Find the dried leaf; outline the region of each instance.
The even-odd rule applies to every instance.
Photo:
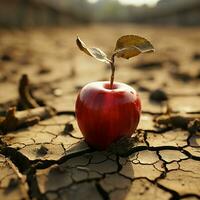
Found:
[[[80,50],[82,51],[88,55],[102,62],[108,63],[112,62],[107,58],[107,56],[103,51],[98,48],[93,48],[95,47],[89,48],[87,47],[83,41],[82,42],[78,36],[76,42],[76,43]]]
[[[154,50],[154,48],[152,44],[146,39],[139,36],[133,35],[126,35],[121,37],[117,40],[117,41],[114,53],[117,57],[120,57],[128,59],[135,56],[139,55],[141,53],[153,52]]]

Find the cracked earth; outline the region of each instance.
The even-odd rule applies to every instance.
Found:
[[[19,123],[12,127],[8,124],[0,127],[0,200],[28,200],[32,199],[45,200],[83,200],[87,199],[104,200],[147,200],[151,199],[158,200],[178,199],[189,200],[195,200],[200,199],[200,93],[200,52],[199,48],[200,40],[200,28],[168,28],[127,25],[115,25],[109,26],[91,25],[86,27],[16,30],[0,30],[0,71],[0,118],[4,118],[9,107],[16,106],[16,116],[25,116],[28,108],[35,109],[41,108],[40,112],[41,119],[34,116],[35,110],[28,114],[27,120]],[[90,45],[99,47],[108,53],[113,47],[117,38],[128,33],[141,35],[149,39],[155,45],[156,53],[143,55],[129,61],[117,60],[116,81],[124,82],[134,87],[139,93],[141,97],[143,110],[141,120],[137,130],[131,139],[123,139],[110,147],[107,151],[95,151],[86,144],[78,128],[75,117],[74,108],[75,99],[80,88],[88,82],[109,79],[110,73],[108,66],[82,55],[75,45],[75,41],[77,33]],[[27,74],[30,83],[29,87],[33,102],[26,102],[18,84],[23,81],[22,74]],[[53,108],[53,112],[45,111],[43,106]]]

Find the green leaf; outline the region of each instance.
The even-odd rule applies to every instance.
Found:
[[[86,46],[84,42],[82,41],[81,40],[78,36],[77,38],[76,43],[80,50],[87,54],[88,55],[102,62],[108,63],[112,62],[107,58],[107,56],[103,51],[98,48],[93,48],[95,47],[90,48]]]
[[[146,39],[136,35],[126,35],[121,37],[117,40],[117,41],[114,53],[113,55],[118,57],[122,57],[123,58],[128,59],[132,57],[134,57],[140,54],[141,53],[153,52],[154,50],[154,48],[152,44]]]

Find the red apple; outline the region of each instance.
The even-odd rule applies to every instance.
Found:
[[[106,82],[93,82],[86,85],[82,88],[77,98],[76,105],[76,116],[79,127],[85,139],[88,144],[96,149],[103,150],[105,149],[113,142],[124,136],[130,137],[134,132],[139,122],[141,110],[141,104],[139,96],[133,88],[123,83],[118,82],[114,82],[111,88],[110,82],[104,81]]]
[[[99,61],[110,64],[111,68],[111,73],[110,82],[96,82],[90,83],[83,87],[77,98],[76,105],[76,116],[79,127],[87,143],[94,148],[102,150],[106,149],[110,144],[124,136],[131,137],[138,125],[141,111],[141,102],[135,90],[131,87],[123,83],[114,82],[115,66],[115,57],[128,59],[136,56],[142,53],[150,52],[154,51],[152,44],[144,38],[134,35],[125,35],[118,39],[113,53],[110,59],[107,56],[103,51],[98,48],[88,48],[83,41],[82,42],[78,36],[76,42],[76,43],[80,50]]]

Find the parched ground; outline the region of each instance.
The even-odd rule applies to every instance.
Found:
[[[91,26],[42,29],[14,30],[0,30],[0,123],[0,200],[34,199],[55,200],[59,199],[64,200],[107,199],[116,200],[163,200],[174,199],[195,200],[200,198],[200,105],[200,28],[191,28],[159,27],[128,25],[89,25]],[[110,75],[109,67],[90,58],[80,52],[75,45],[76,34],[89,45],[99,47],[110,55],[119,36],[127,34],[137,34],[143,36],[152,41],[157,51],[153,54],[142,55],[128,61],[117,59],[116,81],[122,81],[134,87],[139,93],[141,97],[143,110],[141,119],[138,129],[132,139],[124,139],[113,145],[107,151],[99,152],[87,146],[77,126],[74,114],[74,105],[77,94],[81,87],[89,82],[109,79]],[[17,106],[17,110],[9,122],[5,122],[6,111],[12,106]],[[48,111],[53,107],[56,111]],[[32,107],[32,111],[26,109]]]

